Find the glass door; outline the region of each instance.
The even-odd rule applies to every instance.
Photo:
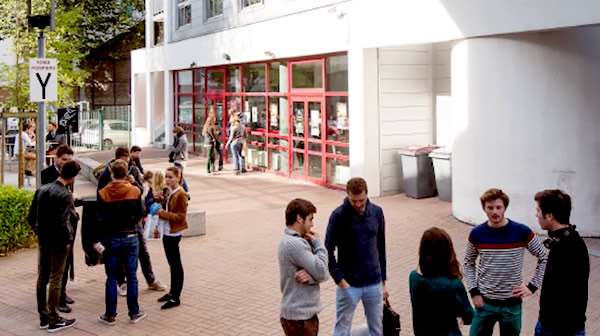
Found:
[[[290,163],[292,175],[310,180],[317,183],[324,183],[324,173],[325,168],[323,159],[324,155],[324,132],[325,132],[323,120],[323,102],[322,98],[308,97],[294,97],[291,101],[291,116],[292,140],[291,147],[292,157]]]

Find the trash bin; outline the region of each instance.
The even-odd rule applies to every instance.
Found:
[[[97,224],[96,215],[96,206],[97,200],[95,195],[83,197],[82,199],[78,200],[83,205],[81,224],[81,233],[82,245],[84,252],[86,265],[91,266],[99,264],[101,260],[101,256],[92,245],[100,240],[101,237],[99,228]]]
[[[399,152],[401,159],[403,175],[403,185],[406,196],[414,198],[424,198],[434,196],[436,192],[436,187],[432,161],[428,154],[433,150],[439,148],[436,146],[411,146],[402,148]]]
[[[436,183],[439,197],[440,200],[451,202],[452,200],[452,177],[451,150],[447,148],[440,148],[433,151],[429,154],[429,157],[432,158],[435,174]]]

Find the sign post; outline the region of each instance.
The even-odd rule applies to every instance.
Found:
[[[41,172],[44,168],[45,148],[45,123],[46,119],[45,112],[45,102],[52,102],[57,101],[57,63],[56,59],[50,59],[44,58],[44,47],[45,39],[42,31],[40,31],[38,42],[38,58],[30,58],[29,66],[30,101],[38,103],[37,125],[36,138],[37,156],[36,179],[36,187],[39,187],[41,180]]]

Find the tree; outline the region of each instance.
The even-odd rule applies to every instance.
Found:
[[[57,0],[55,22],[56,30],[51,33],[47,27],[44,32],[46,39],[46,57],[58,59],[58,99],[57,106],[64,106],[73,102],[72,93],[74,88],[82,85],[93,69],[85,68],[89,62],[83,63],[82,61],[90,51],[131,28],[144,19],[144,1],[140,0]],[[29,32],[27,22],[27,3],[22,0],[6,0],[0,2],[0,13],[4,13],[4,18],[0,22],[0,39],[12,39],[16,64],[10,66],[0,63],[0,83],[4,83],[9,93],[8,106],[35,110],[35,104],[29,102],[28,59],[37,56],[37,32]],[[50,0],[32,0],[32,14],[50,14]]]

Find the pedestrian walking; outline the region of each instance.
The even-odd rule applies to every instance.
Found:
[[[165,302],[160,309],[167,309],[179,306],[184,279],[184,272],[181,259],[179,244],[184,230],[188,228],[186,217],[187,213],[188,197],[182,188],[180,183],[181,173],[179,169],[175,167],[169,167],[165,173],[165,180],[166,184],[169,189],[169,193],[165,201],[165,209],[161,209],[156,212],[159,218],[166,220],[165,226],[163,230],[163,245],[170,268],[171,278],[171,287],[169,293],[158,299],[159,302]]]
[[[419,249],[419,268],[410,273],[409,279],[413,321],[413,329],[415,336],[462,336],[460,328],[464,324],[470,325],[474,314],[464,286],[461,280],[463,278],[452,241],[447,232],[437,227],[433,227],[425,231],[422,236]]]
[[[60,175],[56,181],[42,186],[36,192],[29,211],[28,221],[38,237],[39,242],[38,251],[38,274],[36,290],[37,300],[37,307],[40,318],[40,329],[48,329],[48,332],[54,332],[74,326],[77,319],[65,319],[58,314],[58,309],[61,292],[62,283],[69,252],[74,240],[74,230],[72,223],[77,221],[79,217],[75,211],[72,193],[65,187],[73,182],[80,169],[76,161],[68,161],[62,167]]]
[[[60,176],[60,172],[65,163],[73,159],[74,152],[68,145],[60,145],[55,149],[56,158],[53,165],[50,166],[41,171],[41,186],[55,182]],[[72,281],[74,278],[74,260],[73,249],[72,246],[69,250],[61,287],[61,292],[59,306],[58,308],[60,312],[69,313],[73,310],[69,305],[75,302],[66,292],[66,286],[70,275]],[[74,190],[74,183],[70,183],[65,186],[72,194]],[[77,228],[77,221],[72,222],[74,238],[75,239]],[[74,200],[75,203],[77,207],[77,200]]]
[[[188,140],[182,127],[178,126],[173,131],[174,136],[174,140],[169,156],[169,162],[183,161],[183,162],[187,161],[189,156],[188,151]]]
[[[571,203],[571,197],[567,194],[560,190],[545,190],[538,192],[535,196],[536,206],[536,217],[541,228],[548,231],[549,238],[543,242],[549,250],[548,260],[541,288],[539,319],[535,329],[535,336],[585,336],[586,311],[588,299],[588,285],[590,269],[590,264],[587,246],[577,231],[575,225],[570,225]]]
[[[286,220],[286,227],[278,249],[278,255],[280,271],[280,287],[282,294],[280,320],[286,336],[313,336],[318,334],[319,326],[318,314],[322,309],[320,297],[320,283],[328,279],[328,256],[327,251],[322,242],[319,234],[312,230],[313,224],[313,219],[316,209],[312,202],[302,199],[294,199],[287,206],[285,214]]]
[[[347,195],[343,204],[334,210],[330,217],[325,242],[329,257],[329,272],[337,285],[336,292],[336,319],[333,336],[346,336],[350,335],[354,311],[359,301],[363,301],[370,336],[381,336],[383,332],[382,320],[383,316],[383,302],[389,295],[386,285],[387,276],[386,270],[385,221],[382,209],[378,206],[369,201],[366,181],[361,178],[352,178],[347,183],[346,189]],[[337,248],[337,261],[334,255]]]
[[[140,309],[138,303],[138,284],[137,275],[139,244],[137,224],[142,219],[141,191],[127,180],[128,166],[126,161],[116,160],[111,165],[112,181],[98,192],[97,211],[97,221],[104,234],[102,241],[95,243],[95,247],[101,254],[104,248],[103,258],[107,277],[105,288],[106,296],[106,312],[97,318],[102,323],[113,326],[116,322],[117,310],[117,279],[120,267],[125,266],[127,282],[127,299],[128,313],[131,323],[137,323],[147,315]]]
[[[239,117],[235,116],[232,120],[231,134],[226,144],[225,148],[231,148],[231,151],[234,163],[234,173],[238,175],[246,172],[245,160],[242,154],[243,145],[247,136],[246,128],[241,124]]]
[[[470,331],[470,336],[492,336],[495,323],[499,323],[501,336],[519,335],[521,330],[522,299],[533,294],[541,286],[547,260],[547,251],[538,238],[530,228],[505,217],[505,212],[509,204],[509,197],[502,190],[493,188],[488,190],[481,196],[480,201],[488,220],[472,229],[469,235],[465,254],[464,269],[467,286],[472,298],[475,308],[475,314]],[[522,269],[525,248],[539,260],[533,278],[527,285],[523,283]],[[476,265],[478,257],[480,262]]]
[[[207,174],[216,173],[215,165],[216,157],[216,147],[218,143],[218,134],[215,125],[215,118],[209,115],[204,125],[202,134],[205,136],[205,146],[207,150]]]

